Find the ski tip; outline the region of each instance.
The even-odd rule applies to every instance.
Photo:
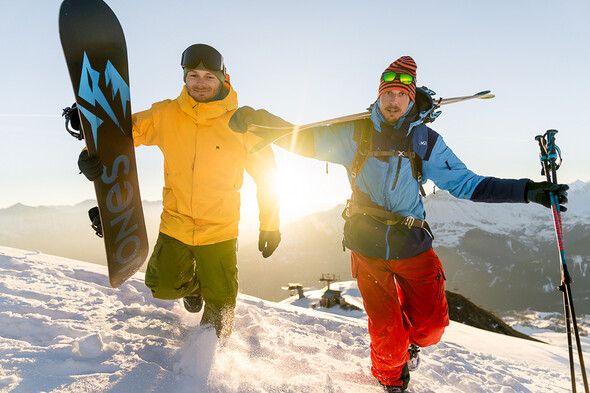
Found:
[[[487,95],[492,92],[489,90],[484,90],[486,91],[482,91],[475,94],[475,96],[482,96]]]
[[[493,94],[485,94],[478,98],[483,99],[490,99],[495,98],[495,95]]]

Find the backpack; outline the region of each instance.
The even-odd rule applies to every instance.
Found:
[[[410,134],[410,141],[407,151],[390,150],[386,151],[373,150],[373,124],[371,119],[363,119],[354,121],[354,134],[359,135],[358,144],[358,148],[352,161],[350,168],[352,195],[351,199],[348,200],[342,216],[346,220],[357,214],[364,214],[386,225],[393,225],[400,224],[425,229],[433,239],[434,237],[426,221],[414,218],[410,216],[406,217],[390,212],[384,209],[359,205],[356,200],[356,192],[355,184],[356,178],[363,168],[369,157],[383,157],[396,156],[402,158],[408,158],[411,164],[412,174],[420,186],[420,193],[423,197],[426,195],[422,184],[422,178],[423,160],[411,147],[412,134]],[[393,188],[397,182],[398,170]],[[399,160],[398,167],[401,165],[401,160]]]
[[[356,177],[362,170],[369,157],[384,157],[393,156],[409,158],[412,170],[412,174],[420,186],[420,193],[424,198],[426,195],[422,183],[422,177],[423,162],[421,157],[413,151],[411,142],[413,131],[410,137],[409,147],[407,151],[390,150],[386,151],[373,150],[373,125],[371,119],[363,119],[354,122],[354,134],[359,134],[358,147],[350,167],[350,173],[352,178],[351,185],[354,194],[354,186]]]

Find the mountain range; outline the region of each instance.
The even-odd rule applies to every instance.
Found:
[[[561,292],[556,289],[560,283],[560,264],[551,210],[536,204],[488,204],[456,199],[443,190],[425,197],[427,219],[435,235],[433,246],[443,263],[447,280],[446,287],[463,295],[484,308],[502,312],[512,310],[563,311]],[[280,285],[295,281],[309,287],[317,287],[322,274],[331,273],[341,280],[350,280],[348,251],[343,252],[341,242],[344,222],[340,216],[343,205],[328,211],[312,215],[285,227],[283,231],[283,242],[270,261],[261,263],[255,245],[247,245],[241,249],[241,272],[244,278],[240,284],[244,292],[275,300],[281,297]],[[572,290],[578,312],[590,314],[590,202],[590,184],[580,181],[570,185],[568,211],[562,214],[565,252],[570,273],[573,279]]]
[[[460,293],[484,308],[499,312],[530,309],[539,311],[558,312],[562,309],[562,296],[556,288],[560,283],[560,266],[551,211],[537,204],[485,204],[456,199],[442,190],[425,197],[427,219],[435,235],[434,248],[441,259],[445,270],[447,289]],[[342,206],[337,206],[330,210],[310,215],[281,227],[282,243],[272,257],[264,260],[257,251],[256,231],[241,231],[239,257],[240,289],[245,294],[275,301],[286,299],[290,295],[280,288],[291,282],[297,282],[308,288],[317,288],[324,285],[318,280],[326,273],[341,281],[351,280],[349,254],[341,246],[343,222],[341,216]],[[47,253],[104,265],[104,252],[102,243],[88,226],[87,211],[94,204],[91,200],[73,206],[52,206],[30,207],[18,204],[6,209],[0,209],[0,245]],[[569,270],[573,278],[572,290],[577,312],[590,314],[590,184],[579,181],[570,185],[568,211],[562,215],[565,249]],[[155,242],[161,210],[161,202],[143,202],[151,246]]]

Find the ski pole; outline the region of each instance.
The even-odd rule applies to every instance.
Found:
[[[583,383],[586,393],[590,393],[586,373],[581,345],[571,290],[571,277],[568,271],[563,242],[563,230],[558,196],[553,192],[549,192],[557,241],[561,265],[561,283],[558,289],[563,293],[564,313],[565,319],[572,388],[572,392],[576,393],[575,370],[571,333],[573,328],[579,359]],[[555,142],[555,134],[559,131],[551,129],[546,132],[543,136],[539,135],[535,137],[540,147],[540,157],[542,168],[541,174],[546,176],[547,181],[557,185],[557,171],[561,164],[561,153]],[[559,163],[556,162],[559,157]]]
[[[571,319],[569,301],[566,291],[566,285],[572,281],[568,271],[563,246],[563,241],[561,219],[559,209],[559,203],[555,204],[554,193],[549,193],[551,204],[556,236],[558,244],[560,260],[561,283],[558,289],[563,292],[564,315],[565,320],[568,349],[570,372],[572,387],[572,392],[576,393],[575,376],[575,371],[571,333]],[[550,147],[549,140],[549,135],[553,136],[553,141],[555,133],[548,132],[543,136],[540,135],[535,138],[539,144],[541,152],[540,157],[542,168],[541,174],[546,176],[547,181],[551,183],[556,183],[556,178],[553,174],[556,165],[555,160],[555,156],[549,152]]]

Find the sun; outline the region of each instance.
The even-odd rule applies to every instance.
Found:
[[[320,161],[303,157],[290,153],[280,148],[273,148],[278,167],[274,187],[280,198],[281,209],[280,213],[281,221],[284,223],[296,220],[319,211],[330,209],[337,205],[345,203],[350,196],[350,188],[344,167],[332,164],[328,164],[328,173],[326,173],[327,163]]]

